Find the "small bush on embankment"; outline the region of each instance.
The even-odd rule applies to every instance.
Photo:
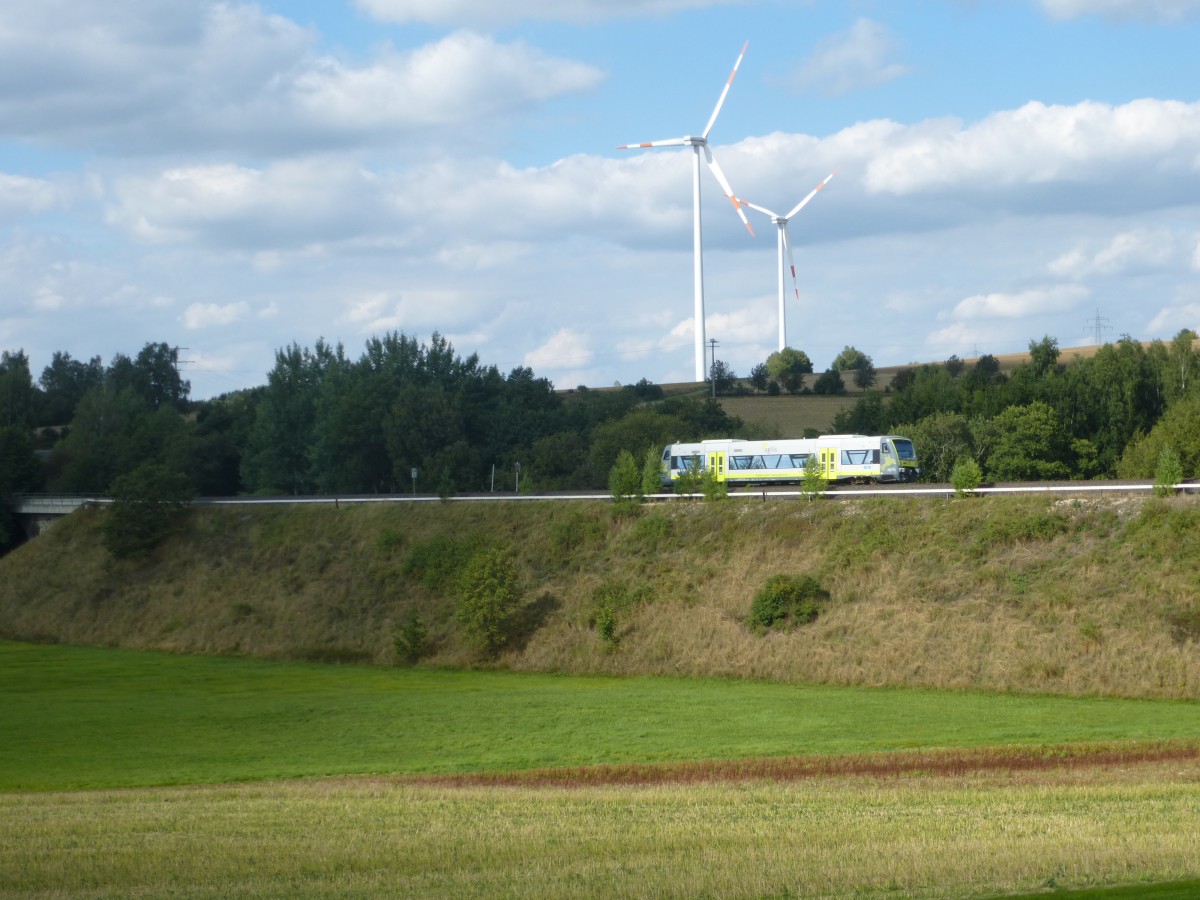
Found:
[[[607,503],[537,505],[521,503],[195,508],[153,553],[131,560],[113,559],[102,546],[104,510],[83,510],[0,561],[0,637],[252,656],[441,666],[494,665],[520,670],[724,676],[799,681],[1200,699],[1200,629],[1195,625],[1200,585],[1194,562],[1200,549],[1200,497],[1112,498],[985,497],[968,502],[887,497],[861,500],[680,502],[619,510]],[[512,563],[519,603],[510,613],[510,638],[482,654],[453,606],[463,567],[482,549],[503,552]],[[828,595],[816,620],[797,628],[760,630],[747,624],[755,594],[773,574],[809,574]],[[413,621],[421,623],[417,653],[402,632]]]

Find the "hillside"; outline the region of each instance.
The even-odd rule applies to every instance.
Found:
[[[394,639],[413,614],[427,629],[427,652],[419,665],[495,664],[517,670],[724,676],[792,681],[1200,699],[1200,604],[1193,567],[1200,545],[1200,497],[1157,499],[1059,500],[1015,497],[949,501],[890,498],[854,501],[679,503],[624,511],[602,503],[540,505],[509,503],[216,508],[193,509],[181,531],[147,560],[114,563],[99,542],[103,511],[81,511],[0,561],[0,636],[14,639],[340,662],[396,663]],[[456,578],[473,549],[500,545],[514,556],[524,594],[509,646],[493,664],[467,645],[451,610]],[[755,593],[776,573],[813,575],[831,595],[814,624],[759,635],[744,625]],[[605,640],[596,623],[601,610],[610,619],[612,640]]]

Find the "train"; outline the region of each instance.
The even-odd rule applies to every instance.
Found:
[[[717,439],[668,445],[662,453],[662,484],[669,488],[682,474],[708,472],[727,486],[798,483],[803,481],[810,458],[816,458],[816,470],[827,483],[890,483],[913,482],[919,478],[920,470],[913,443],[909,438],[897,435],[828,435],[815,438],[757,441],[734,439]]]

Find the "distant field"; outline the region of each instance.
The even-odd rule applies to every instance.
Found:
[[[1200,726],[1195,703],[812,687],[710,679],[607,678],[321,666],[0,642],[0,896],[296,896],[872,896],[949,897],[1083,885],[1194,879],[1200,830]],[[516,771],[530,776],[503,786],[474,785],[460,778]],[[410,777],[421,772],[459,773],[457,782]],[[593,765],[625,762],[629,781]],[[545,777],[570,765],[567,783]]]

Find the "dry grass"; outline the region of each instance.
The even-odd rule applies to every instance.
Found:
[[[64,794],[0,795],[0,892],[7,896],[73,897],[225,896],[686,897],[704,896],[953,897],[1078,886],[1162,881],[1194,877],[1200,841],[1200,769],[1194,759],[1103,767],[981,772],[957,776],[921,774],[627,787],[452,787],[367,779]]]

